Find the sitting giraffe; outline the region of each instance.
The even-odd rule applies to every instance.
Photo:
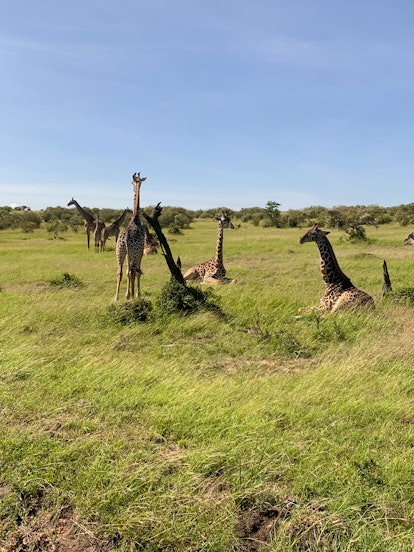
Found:
[[[320,254],[320,265],[322,276],[326,286],[325,292],[320,301],[319,309],[323,312],[335,312],[344,307],[353,308],[364,306],[374,306],[374,300],[370,295],[354,286],[351,281],[341,270],[338,263],[332,247],[327,237],[330,232],[319,229],[318,224],[314,224],[314,226],[300,238],[299,243],[301,244],[314,241],[318,246]],[[308,310],[308,308],[302,310]]]
[[[405,245],[413,245],[414,243],[414,232],[411,232],[405,239],[403,243]]]
[[[104,252],[106,242],[110,236],[115,237],[115,243],[117,240],[120,232],[120,228],[125,218],[127,213],[131,211],[127,207],[118,219],[114,221],[111,225],[105,227],[101,230],[101,234],[99,242],[100,244],[100,252]]]
[[[222,211],[221,217],[215,217],[219,221],[218,228],[218,236],[215,254],[213,258],[206,262],[195,265],[186,271],[184,275],[184,279],[205,283],[216,283],[219,281],[226,281],[226,270],[223,263],[223,228],[230,228],[235,229],[226,211]]]
[[[147,224],[143,223],[145,233],[144,244],[144,255],[148,255],[157,254],[157,247],[159,244],[157,240],[152,236],[148,228]]]
[[[141,296],[140,290],[141,264],[144,248],[144,239],[145,233],[143,225],[140,219],[139,206],[140,208],[140,191],[141,183],[146,180],[146,177],[141,177],[139,173],[134,173],[132,182],[134,189],[134,207],[130,222],[124,230],[119,235],[116,245],[116,254],[118,267],[116,293],[114,301],[118,300],[123,271],[123,264],[126,258],[128,267],[127,278],[127,285],[126,298],[134,297],[135,278],[137,282],[137,299]]]

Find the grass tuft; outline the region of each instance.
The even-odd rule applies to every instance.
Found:
[[[108,305],[107,311],[110,317],[115,324],[127,325],[139,322],[144,322],[148,320],[153,309],[151,301],[142,298],[134,301],[128,301],[124,303],[119,303]]]
[[[73,289],[74,288],[80,288],[84,286],[82,282],[78,277],[67,272],[64,272],[62,275],[50,280],[49,281],[49,285],[54,288],[64,289],[67,288]]]

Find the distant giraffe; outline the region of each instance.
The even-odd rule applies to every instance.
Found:
[[[127,207],[123,212],[120,217],[116,220],[110,225],[105,227],[101,230],[100,241],[100,252],[104,252],[105,248],[105,244],[109,237],[115,237],[115,243],[117,240],[120,232],[120,228],[125,218],[127,213],[131,211]]]
[[[69,206],[74,205],[84,220],[84,226],[86,231],[87,237],[87,244],[88,250],[90,247],[90,233],[93,232],[94,234],[97,226],[97,220],[93,214],[83,209],[73,197],[67,204]],[[96,241],[95,244],[96,246]]]
[[[219,222],[218,227],[218,236],[215,254],[213,258],[206,262],[195,265],[186,271],[184,275],[184,279],[205,283],[211,283],[226,280],[226,270],[223,263],[223,229],[226,228],[235,228],[234,227],[226,211],[222,211],[222,214],[220,218],[216,217]]]
[[[127,258],[127,285],[126,298],[134,297],[135,278],[137,281],[137,297],[140,297],[141,260],[143,255],[145,234],[144,228],[140,218],[139,210],[140,206],[140,191],[141,183],[145,181],[147,177],[141,177],[139,173],[133,173],[132,182],[134,189],[134,204],[133,211],[130,222],[127,226],[119,235],[116,245],[116,251],[118,270],[116,292],[114,300],[117,301],[119,297],[119,293],[123,272],[123,263]]]
[[[320,253],[320,265],[322,276],[326,286],[325,292],[320,301],[320,305],[319,309],[323,312],[334,312],[345,307],[349,307],[374,306],[374,300],[370,295],[354,286],[349,278],[344,274],[340,268],[332,247],[326,236],[331,232],[320,230],[317,223],[312,228],[300,238],[299,243],[302,244],[306,242],[316,242]]]
[[[96,216],[95,221],[94,236],[94,240],[95,252],[99,252],[100,248],[101,236],[102,232],[105,228],[106,227],[104,222],[100,220],[99,216],[99,212]]]
[[[157,240],[152,236],[148,228],[147,224],[143,223],[145,233],[144,244],[144,255],[149,255],[158,253],[157,252],[157,247],[159,244]]]
[[[403,243],[405,245],[413,245],[414,243],[414,232],[411,232],[405,239]]]

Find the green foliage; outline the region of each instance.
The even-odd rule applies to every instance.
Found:
[[[80,288],[84,286],[82,282],[77,276],[67,273],[69,272],[65,272],[61,275],[48,281],[51,287],[63,289],[66,288]]]
[[[173,227],[179,229],[179,230],[188,229],[194,218],[193,212],[184,208],[178,207],[164,206],[162,209],[162,213],[159,219],[160,224],[163,228],[167,227],[168,228]],[[144,212],[151,216],[153,215],[154,207],[145,207]]]
[[[396,300],[407,304],[408,305],[414,305],[414,287],[404,287],[397,290],[391,292],[388,294]]]
[[[270,226],[272,226],[276,227],[280,225],[280,213],[279,206],[280,208],[280,203],[273,201],[268,201],[266,204],[265,209],[267,216],[268,217]]]
[[[161,312],[170,313],[177,313],[188,314],[203,310],[220,311],[217,303],[218,299],[215,295],[212,290],[208,288],[203,291],[199,286],[187,285],[183,285],[172,277],[163,287],[157,300],[157,307]]]
[[[129,301],[122,303],[111,304],[107,309],[110,318],[117,324],[128,325],[138,322],[144,322],[148,320],[153,308],[151,302],[142,298],[133,301]]]
[[[168,233],[172,235],[178,235],[182,234],[181,228],[177,224],[173,223],[168,226]]]

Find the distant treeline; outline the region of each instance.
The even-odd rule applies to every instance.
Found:
[[[205,210],[189,210],[181,207],[165,206],[160,219],[161,225],[172,233],[178,233],[190,227],[195,218],[213,218],[220,215],[222,210],[226,210],[231,218],[242,223],[251,223],[257,226],[271,226],[283,228],[306,227],[318,222],[322,227],[333,228],[337,227],[344,228],[365,225],[378,225],[395,222],[403,226],[414,225],[414,203],[406,204],[390,207],[383,207],[376,205],[337,206],[332,208],[327,208],[320,206],[313,206],[298,210],[280,211],[280,204],[274,201],[268,201],[265,207],[257,207],[243,208],[237,211],[227,207],[221,207]],[[77,209],[57,206],[35,211],[26,206],[18,208],[3,205],[0,209],[0,230],[10,228],[19,228],[25,232],[31,232],[38,228],[44,228],[48,231],[55,234],[70,230],[77,231],[83,228],[84,222]],[[94,214],[99,215],[99,219],[109,224],[118,218],[124,210],[91,208],[84,206],[86,210]],[[150,215],[155,207],[149,206],[142,210]]]

